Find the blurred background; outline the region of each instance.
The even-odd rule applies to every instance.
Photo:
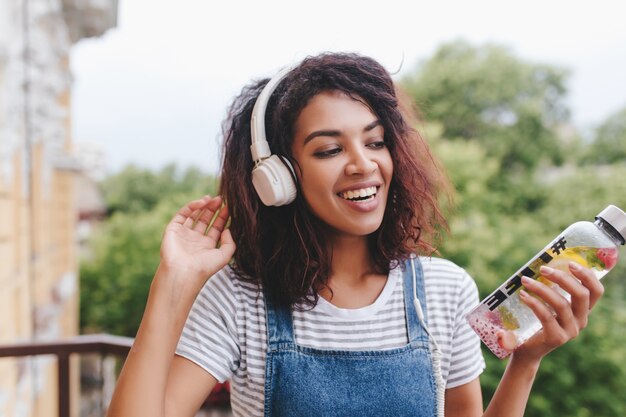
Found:
[[[456,208],[449,213],[450,231],[439,252],[470,271],[484,298],[574,220],[590,220],[609,203],[626,208],[626,31],[623,24],[626,7],[617,1],[577,2],[564,1],[511,3],[485,0],[422,2],[319,1],[303,5],[285,1],[245,2],[75,0],[0,0],[0,416],[103,416],[121,363],[138,326],[158,258],[161,232],[174,211],[188,199],[215,192],[220,163],[221,122],[232,99],[249,80],[265,77],[309,55],[324,51],[352,51],[369,55],[383,63],[422,111],[418,128],[430,143],[456,187]],[[526,416],[626,416],[626,365],[626,254],[604,281],[606,293],[580,337],[544,359],[527,410]],[[481,378],[487,404],[506,365],[486,350],[487,369]],[[228,414],[226,386],[220,386],[205,405],[204,414]]]

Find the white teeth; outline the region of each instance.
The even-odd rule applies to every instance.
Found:
[[[361,189],[356,190],[352,190],[338,194],[343,198],[348,199],[363,198],[373,196],[376,192],[377,187],[374,186]]]

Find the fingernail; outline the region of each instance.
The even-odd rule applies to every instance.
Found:
[[[520,290],[519,294],[521,298],[527,298],[529,295],[526,291],[522,289],[523,290]]]
[[[521,280],[524,285],[531,284],[532,284],[533,281],[534,280],[526,276],[522,276]]]
[[[571,270],[576,271],[581,271],[582,269],[581,265],[575,262],[571,261],[570,263],[569,261],[569,266]]]
[[[549,275],[553,273],[554,271],[554,269],[550,267],[543,265],[545,266],[541,266],[540,271],[542,274]]]

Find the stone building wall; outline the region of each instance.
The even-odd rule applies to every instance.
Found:
[[[101,35],[116,24],[117,4],[116,0],[0,0],[0,344],[56,339],[78,334],[78,269],[76,233],[77,222],[75,181],[79,166],[72,155],[71,120],[71,78],[69,57],[71,46],[82,38]],[[57,412],[56,361],[48,356],[32,359],[0,359],[0,417],[52,416]]]

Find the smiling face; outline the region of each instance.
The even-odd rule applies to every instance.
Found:
[[[384,214],[393,172],[393,161],[384,141],[384,130],[378,118],[367,105],[337,91],[326,91],[313,97],[296,120],[294,140],[292,147],[293,156],[298,163],[297,174],[303,196],[313,214],[329,226],[335,233],[353,236],[365,236],[374,232],[380,227]]]

